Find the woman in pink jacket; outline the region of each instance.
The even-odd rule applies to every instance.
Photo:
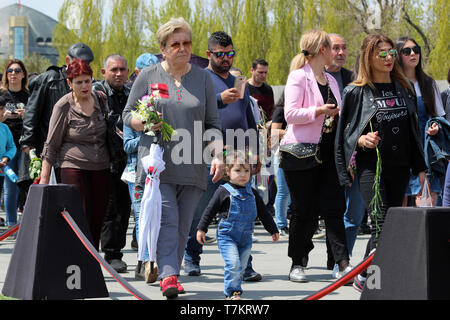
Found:
[[[294,208],[290,221],[288,254],[292,261],[289,279],[295,282],[306,282],[305,271],[307,265],[309,252],[313,249],[312,237],[317,229],[319,215],[325,220],[326,230],[336,264],[332,277],[340,278],[351,269],[347,250],[343,217],[345,210],[344,188],[338,182],[333,150],[341,98],[337,82],[332,76],[324,72],[324,67],[331,63],[331,41],[326,32],[315,30],[303,35],[300,41],[300,53],[292,60],[290,73],[285,90],[285,116],[288,126],[284,137],[280,144],[280,166],[284,171]]]

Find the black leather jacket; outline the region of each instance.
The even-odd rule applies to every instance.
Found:
[[[102,92],[106,95],[107,99],[107,103],[109,111],[108,112],[109,117],[116,118],[115,123],[117,128],[123,132],[123,126],[122,113],[126,105],[128,97],[130,93],[130,88],[126,86],[120,91],[113,89],[106,80],[102,80],[93,83],[93,90]]]
[[[374,103],[374,94],[371,88],[367,85],[363,87],[353,85],[349,85],[344,90],[342,100],[342,105],[338,123],[335,144],[335,158],[338,176],[341,185],[346,185],[352,182],[348,169],[353,152],[356,150],[358,140],[371,119],[376,113],[378,109]],[[406,101],[411,132],[417,148],[412,148],[410,164],[414,175],[426,170],[423,148],[419,132],[417,112],[417,106],[415,94],[406,90],[394,79],[393,81],[396,89],[398,97],[403,97]]]
[[[52,114],[53,107],[60,98],[70,92],[66,79],[66,67],[51,66],[43,73],[33,79],[29,84],[30,96],[28,100],[27,106],[23,122],[23,131],[20,140],[21,147],[28,147],[35,148],[38,156],[41,152],[47,136],[50,118]]]

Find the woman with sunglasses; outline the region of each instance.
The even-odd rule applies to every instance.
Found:
[[[425,127],[428,120],[433,117],[440,116],[444,116],[445,114],[439,90],[435,81],[424,72],[422,66],[422,59],[421,48],[414,39],[407,37],[401,37],[396,42],[396,48],[400,54],[398,61],[406,77],[414,84],[417,100],[417,112],[419,123],[419,130],[423,146],[425,139],[425,135],[435,136],[439,130],[439,126],[434,122],[430,128]],[[411,174],[409,185],[406,193],[404,205],[406,204],[407,196],[414,196],[417,206],[420,202],[420,197],[417,196],[422,189],[417,176]],[[428,174],[428,179],[430,186],[432,205],[436,205],[438,195],[442,190],[439,180],[436,176]]]
[[[28,88],[28,74],[24,64],[21,60],[15,59],[10,59],[5,66],[5,70],[2,81],[2,89],[7,100],[6,105],[6,109],[4,114],[0,121],[6,124],[12,132],[17,151],[15,157],[8,162],[8,166],[18,175],[22,157],[26,156],[20,150],[19,140],[22,133],[23,123],[23,119],[29,95]],[[19,207],[19,198],[20,190],[17,184],[5,178],[3,185],[4,189],[5,209],[7,218],[6,223],[8,227],[17,224],[17,211]]]
[[[123,113],[124,124],[139,132],[144,130],[144,124],[132,114],[138,100],[154,91],[158,91],[162,99],[156,100],[156,110],[161,113],[161,117],[177,131],[180,136],[183,132],[183,145],[190,150],[182,149],[184,159],[180,159],[179,141],[163,141],[158,133],[158,142],[164,149],[163,159],[165,163],[165,168],[160,177],[160,188],[162,199],[161,223],[157,242],[156,261],[162,295],[169,299],[174,298],[185,291],[178,280],[188,235],[196,206],[206,188],[206,163],[198,157],[199,151],[194,146],[204,147],[204,141],[193,141],[198,135],[198,127],[203,130],[208,129],[216,130],[216,137],[220,137],[216,142],[220,144],[215,155],[220,156],[223,149],[221,142],[220,123],[217,108],[216,95],[213,83],[207,71],[189,63],[191,56],[192,29],[183,18],[173,18],[157,30],[157,37],[164,61],[142,70],[135,80]],[[143,167],[141,159],[149,154],[154,138],[144,133],[139,143],[135,187],[135,210],[141,210],[141,202],[147,175]],[[222,161],[215,157],[211,164],[211,174],[214,175],[213,181],[219,180],[223,173]],[[157,278],[147,276],[151,269],[151,261],[145,261],[144,265],[147,282],[154,282]],[[156,124],[153,128],[159,130],[161,124]],[[186,143],[187,134],[191,142]]]
[[[379,234],[389,207],[402,205],[404,195],[409,182],[410,170],[419,177],[420,186],[424,184],[426,168],[416,112],[416,101],[413,88],[396,61],[397,53],[393,40],[383,35],[375,34],[366,36],[361,47],[358,75],[356,80],[344,89],[341,114],[339,119],[335,144],[335,155],[339,178],[341,185],[351,185],[352,179],[348,168],[353,155],[356,150],[356,173],[360,182],[360,191],[371,218],[371,236],[366,248],[365,258],[376,248]],[[370,203],[375,194],[374,183],[378,159],[376,148],[380,152],[382,169],[379,190],[382,202],[380,212],[373,213]],[[353,285],[358,291],[362,291],[365,280],[364,274],[354,278]]]

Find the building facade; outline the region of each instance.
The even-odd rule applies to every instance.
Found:
[[[52,47],[52,37],[53,31],[58,22],[50,17],[36,10],[23,5],[15,4],[0,9],[0,59],[9,59],[14,58],[22,60],[27,56],[33,53],[36,53],[50,60],[53,64],[57,64],[58,60],[58,51]]]

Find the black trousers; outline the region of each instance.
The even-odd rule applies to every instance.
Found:
[[[288,256],[292,258],[293,265],[300,265],[306,267],[309,252],[314,248],[312,238],[317,228],[319,216],[323,217],[329,242],[334,259],[337,263],[344,259],[349,260],[348,251],[346,245],[346,237],[344,223],[343,219],[346,207],[345,198],[344,187],[340,186],[337,176],[334,158],[325,156],[322,164],[312,169],[294,171],[288,170],[284,170],[285,177],[290,191],[291,200],[293,207],[289,229],[289,237]]]
[[[372,250],[376,248],[378,240],[376,232],[376,224],[382,230],[388,208],[391,207],[398,207],[402,206],[403,201],[409,181],[410,175],[410,168],[406,166],[402,167],[398,166],[389,166],[383,165],[380,182],[380,192],[382,200],[381,211],[381,217],[377,218],[372,215],[370,206],[369,205],[374,195],[374,191],[373,187],[376,171],[376,163],[373,161],[369,162],[365,161],[360,161],[356,160],[357,172],[360,184],[360,191],[364,202],[371,218],[371,237],[367,245],[365,256],[366,258]]]
[[[126,241],[126,236],[131,210],[131,201],[129,195],[128,185],[121,180],[121,174],[126,164],[125,162],[123,166],[124,167],[117,171],[121,173],[109,173],[108,186],[108,199],[106,212],[101,234],[101,248],[105,255],[105,260],[121,259],[123,255],[120,250],[125,247]]]

